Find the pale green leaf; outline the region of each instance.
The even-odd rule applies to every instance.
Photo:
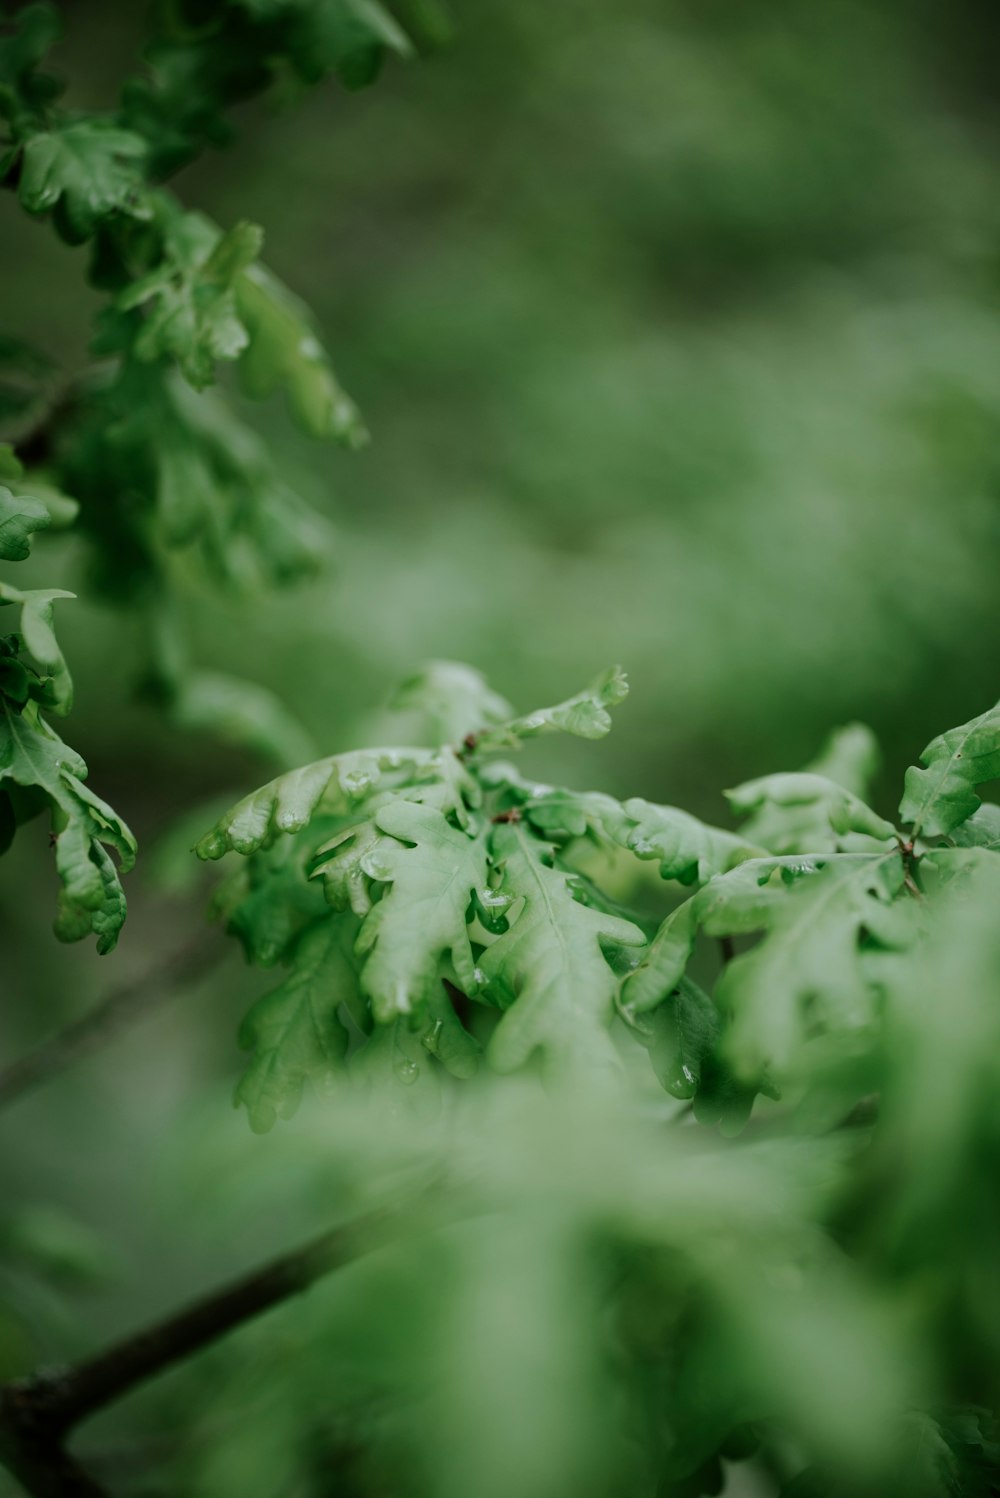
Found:
[[[475,892],[487,882],[487,853],[485,841],[451,825],[437,808],[396,798],[375,813],[376,827],[385,835],[369,856],[369,866],[379,870],[378,878],[389,886],[364,920],[357,947],[364,960],[361,985],[370,998],[375,1019],[382,1024],[395,1017],[423,1011],[432,989],[439,984],[441,961],[446,958],[453,964],[458,984],[469,995],[478,988],[466,917]]]
[[[644,944],[643,933],[631,922],[591,909],[573,898],[572,875],[553,866],[551,848],[534,837],[522,824],[499,825],[493,837],[494,856],[499,864],[504,892],[523,902],[508,931],[487,948],[480,960],[487,996],[506,1011],[489,1044],[489,1058],[498,1071],[516,1071],[540,1048],[552,1071],[602,1070],[614,1065],[615,1053],[607,1031],[613,1015],[617,984],[603,946],[636,947]]]
[[[861,836],[883,842],[896,836],[893,825],[876,814],[858,797],[838,783],[819,774],[806,772],[772,774],[749,782],[725,793],[731,807],[738,816],[753,815],[753,821],[747,825],[747,835],[761,840],[769,851],[778,854],[805,852],[815,853],[853,848],[852,837]]]
[[[279,834],[300,832],[317,812],[342,812],[373,793],[386,776],[404,772],[409,778],[416,769],[429,766],[436,758],[432,750],[389,748],[357,751],[331,756],[276,778],[236,804],[197,844],[195,851],[203,859],[218,859],[231,850],[246,855],[271,844]]]
[[[563,732],[589,739],[602,738],[611,728],[610,708],[624,700],[628,691],[627,678],[621,668],[616,666],[607,671],[582,692],[564,702],[486,729],[476,736],[475,749],[491,750],[517,747],[523,740],[554,732]]]
[[[901,855],[897,851],[881,857],[832,859],[826,867],[785,887],[782,898],[763,912],[765,935],[755,947],[728,963],[717,990],[718,1004],[732,1015],[726,1050],[740,1075],[751,1080],[769,1073],[781,1077],[796,1067],[811,1036],[862,1029],[875,1023],[877,1010],[859,953],[862,942],[891,947],[904,939],[905,927],[890,906],[903,887],[905,871]]]

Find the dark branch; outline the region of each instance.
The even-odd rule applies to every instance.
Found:
[[[312,1285],[320,1277],[396,1236],[411,1218],[409,1212],[379,1210],[330,1231],[206,1297],[77,1364],[0,1386],[0,1460],[22,1483],[32,1498],[104,1498],[103,1490],[64,1449],[67,1435],[82,1421],[175,1364],[213,1344],[233,1330]]]
[[[27,1055],[0,1071],[0,1109],[10,1105],[59,1074],[76,1060],[92,1052],[133,1023],[144,1017],[187,984],[203,977],[207,967],[219,952],[215,936],[204,936],[179,950],[156,968],[117,988],[85,1016],[69,1025]]]

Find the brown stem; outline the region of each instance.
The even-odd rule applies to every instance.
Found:
[[[410,1213],[381,1209],[330,1231],[95,1355],[76,1364],[0,1385],[0,1461],[21,1481],[31,1498],[105,1498],[104,1491],[65,1449],[65,1439],[76,1425],[152,1377],[210,1345],[238,1327],[312,1285],[320,1277],[390,1239],[409,1222]]]

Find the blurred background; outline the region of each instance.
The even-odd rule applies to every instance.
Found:
[[[874,727],[885,751],[879,808],[892,814],[901,772],[929,738],[996,700],[1000,541],[1000,115],[995,65],[1000,13],[986,0],[625,0],[537,5],[525,0],[454,0],[451,44],[414,66],[390,65],[372,90],[353,96],[333,85],[239,110],[237,145],[182,172],[176,190],[225,225],[245,217],[265,226],[267,263],[314,308],[341,378],[363,409],[374,440],[361,454],[313,446],[289,425],[279,401],[245,409],[286,472],[336,526],[331,568],[312,584],[241,606],[192,587],[186,604],[201,663],[259,680],[279,692],[326,753],[388,736],[391,688],[428,657],[468,660],[522,710],[568,695],[614,660],[629,670],[633,692],[603,743],[540,745],[524,768],[542,777],[675,803],[723,822],[722,786],[808,760],[832,726],[857,718]],[[27,1329],[12,1309],[0,1343],[10,1366],[123,1327],[243,1258],[248,1263],[324,1214],[321,1196],[246,1220],[214,1203],[205,1160],[238,1174],[287,1157],[228,1110],[238,1017],[268,984],[219,939],[217,967],[106,1053],[0,1119],[0,1200],[63,1214],[113,1252],[117,1268],[72,1301],[50,1286],[51,1344],[24,1351]],[[58,948],[48,934],[55,885],[42,826],[27,827],[0,866],[0,1056],[7,1060],[122,981],[154,969],[204,921],[206,887],[178,856],[223,802],[269,778],[271,765],[171,728],[131,696],[140,655],[125,618],[88,600],[74,541],[38,544],[30,576],[80,591],[61,615],[78,701],[65,733],[91,764],[91,784],[134,825],[147,854],[127,883],[133,912],[115,957]],[[83,286],[84,260],[0,194],[0,276],[4,332],[30,337],[70,371],[84,363],[98,297]],[[133,60],[143,16],[123,0],[73,0],[58,60],[76,104],[111,105]],[[162,838],[191,813],[172,851]]]

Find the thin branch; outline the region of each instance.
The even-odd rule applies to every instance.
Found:
[[[410,1211],[380,1209],[328,1232],[95,1355],[76,1364],[0,1385],[0,1461],[20,1480],[32,1498],[106,1498],[105,1492],[65,1449],[65,1439],[79,1423],[148,1380],[226,1336],[230,1332],[312,1285],[320,1277],[390,1240],[411,1223]]]
[[[197,940],[183,947],[152,970],[142,974],[114,990],[90,1012],[67,1026],[25,1056],[0,1071],[0,1109],[9,1106],[56,1076],[81,1057],[89,1054],[150,1013],[160,1004],[177,993],[188,983],[201,979],[218,953],[218,937],[213,935],[199,935]]]

